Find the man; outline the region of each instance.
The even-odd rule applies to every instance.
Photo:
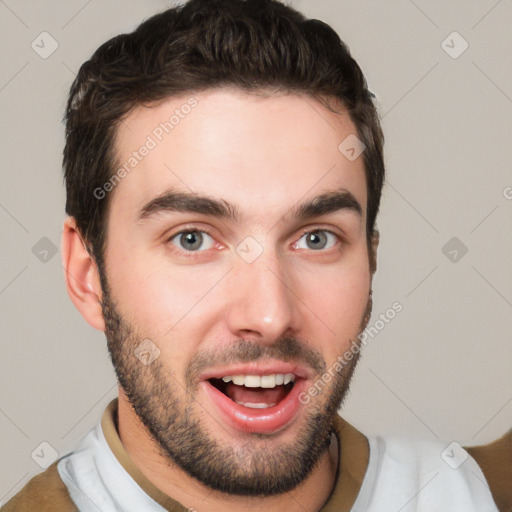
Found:
[[[331,28],[273,0],[193,0],[145,21],[136,31],[108,40],[79,71],[68,100],[64,161],[67,201],[62,246],[67,288],[72,301],[89,324],[104,332],[119,384],[119,397],[108,406],[98,424],[77,447],[35,478],[3,508],[7,511],[179,511],[303,511],[462,510],[466,512],[507,510],[507,466],[500,459],[509,437],[474,453],[455,471],[438,456],[446,444],[366,437],[337,415],[360,355],[360,337],[372,313],[371,289],[379,237],[375,225],[384,178],[383,137],[375,108],[360,68]]]

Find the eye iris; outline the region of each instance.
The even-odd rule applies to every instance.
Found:
[[[186,233],[183,233],[180,238],[181,245],[186,249],[191,250],[195,250],[199,248],[202,244],[203,238],[201,233],[197,232],[190,232]]]
[[[319,231],[313,232],[308,234],[307,239],[307,243],[310,248],[315,249],[321,249],[325,247],[327,243],[327,237],[325,233]]]

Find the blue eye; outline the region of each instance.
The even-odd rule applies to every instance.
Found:
[[[326,230],[318,230],[314,231],[308,232],[302,236],[296,244],[296,248],[305,249],[319,250],[328,249],[332,247],[336,244],[337,236],[333,233]],[[306,241],[305,242],[306,246],[300,246],[302,240]]]
[[[210,249],[214,246],[214,241],[212,237],[204,231],[194,230],[187,231],[183,231],[173,236],[170,240],[171,243],[180,249],[190,252],[193,252]]]

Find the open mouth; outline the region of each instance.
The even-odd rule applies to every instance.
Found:
[[[202,383],[202,388],[210,402],[216,409],[226,423],[238,431],[249,433],[264,433],[273,434],[286,428],[298,415],[302,406],[298,398],[301,391],[306,388],[308,380],[304,371],[290,367],[286,373],[268,373],[269,369],[265,371],[247,368],[247,373],[241,373],[241,368],[230,374],[217,373],[203,376]],[[259,376],[254,370],[261,372]]]
[[[259,376],[257,375],[242,375],[226,376],[222,378],[213,378],[209,379],[210,384],[238,405],[253,409],[267,409],[275,406],[281,402],[289,395],[295,384],[296,376],[290,372],[286,374],[276,374]]]

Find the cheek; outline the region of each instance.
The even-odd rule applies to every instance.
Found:
[[[109,271],[109,279],[119,305],[120,311],[148,337],[165,340],[183,336],[183,331],[191,333],[191,321],[197,325],[199,310],[201,313],[202,322],[207,323],[208,319],[204,307],[204,298],[212,292],[215,286],[221,279],[225,269],[219,265],[170,265],[164,256],[155,257],[141,252],[132,251],[130,257],[123,259],[122,264],[112,265]]]
[[[364,259],[351,265],[334,268],[319,268],[315,272],[301,278],[302,296],[304,296],[306,305],[310,309],[311,325],[316,326],[310,334],[311,339],[316,341],[326,360],[333,360],[350,346],[350,340],[354,340],[360,332],[360,325],[366,309],[368,299],[370,275]]]
[[[205,293],[204,286],[194,286],[189,274],[185,273],[179,269],[174,269],[170,272],[153,265],[149,270],[141,261],[138,265],[133,260],[122,269],[112,275],[112,287],[118,300],[118,310],[130,325],[136,327],[139,340],[150,339],[160,350],[159,359],[166,371],[171,371],[178,379],[186,365],[197,351],[201,337],[198,328],[201,324],[198,320],[196,310],[200,309],[201,298]],[[205,315],[202,320],[206,321]]]

